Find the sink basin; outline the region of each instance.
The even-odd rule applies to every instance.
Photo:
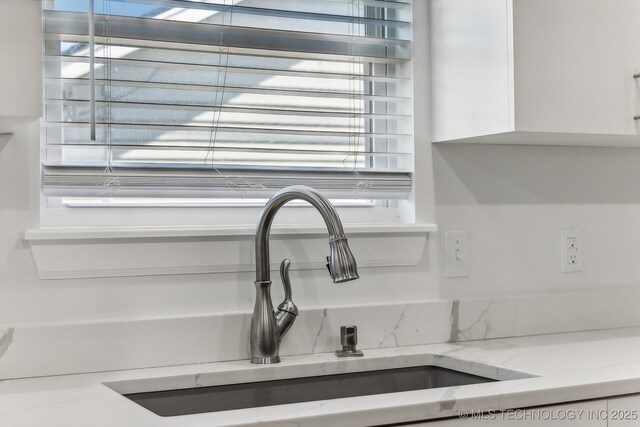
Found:
[[[423,365],[391,369],[375,370],[272,380],[229,384],[191,388],[133,393],[125,393],[124,396],[160,416],[174,416],[268,406],[398,392],[492,382],[497,380],[432,365]]]

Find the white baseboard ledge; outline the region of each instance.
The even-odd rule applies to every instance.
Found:
[[[30,247],[40,279],[56,279],[214,273],[251,271],[255,269],[254,240],[255,226],[235,226],[231,227],[155,227],[115,228],[51,228],[24,230],[23,239]],[[430,233],[437,231],[436,224],[363,225],[345,225],[345,231],[360,267],[403,266],[418,265],[422,259],[426,241]],[[293,269],[324,269],[328,252],[326,227],[322,226],[282,226],[272,228],[271,252],[291,259]],[[274,257],[273,270],[278,270],[280,260]]]

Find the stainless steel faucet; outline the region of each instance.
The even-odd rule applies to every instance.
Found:
[[[291,289],[289,277],[290,260],[286,259],[281,263],[280,272],[286,297],[274,313],[270,292],[269,234],[274,217],[280,208],[289,201],[299,199],[307,201],[319,211],[325,222],[329,233],[330,254],[327,258],[327,267],[334,283],[341,283],[359,278],[355,259],[348,246],[339,217],[331,203],[317,191],[307,186],[296,185],[283,188],[269,200],[262,211],[258,224],[255,238],[256,254],[256,299],[250,332],[251,363],[260,364],[280,363],[279,348],[281,340],[293,324],[299,311],[291,299]]]

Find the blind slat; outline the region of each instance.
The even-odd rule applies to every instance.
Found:
[[[158,151],[185,151],[210,152],[210,151],[230,153],[235,152],[245,153],[249,148],[252,152],[259,153],[281,154],[286,155],[290,154],[321,155],[338,155],[345,159],[352,157],[361,157],[365,158],[378,157],[399,157],[410,156],[412,153],[405,153],[388,151],[366,152],[355,152],[347,147],[336,147],[333,149],[320,149],[311,147],[307,148],[292,148],[282,147],[276,148],[257,146],[233,146],[222,144],[212,147],[204,145],[185,145],[155,144],[151,145],[145,144],[122,144],[114,145],[108,144],[87,142],[80,144],[69,143],[57,144],[49,144],[49,148],[58,146],[71,148],[75,147],[90,148],[100,147],[105,148],[111,147],[119,149],[128,149]]]
[[[280,3],[281,9],[260,7],[260,3],[252,3],[249,7],[242,2],[232,5],[223,1],[219,2],[206,2],[186,0],[111,0],[116,3],[132,3],[147,4],[167,8],[187,8],[187,9],[229,13],[232,9],[235,15],[248,15],[254,17],[264,16],[281,18],[285,22],[292,19],[301,20],[346,23],[352,23],[356,22],[361,25],[391,27],[405,27],[410,26],[411,22],[391,19],[379,19],[367,17],[355,17],[347,15],[353,8],[357,7],[357,3],[345,4],[338,8],[336,3],[328,10],[326,6],[332,3],[326,2],[323,9],[317,8],[311,8],[315,2],[306,2],[306,9],[304,2],[288,0]],[[327,13],[332,9],[335,13]],[[342,14],[335,14],[341,10]]]
[[[222,40],[226,46],[237,48],[248,48],[253,50],[300,51],[311,53],[320,57],[324,54],[353,56],[410,59],[411,42],[408,40],[323,33],[315,33],[300,31],[274,30],[213,24],[207,24],[109,15],[107,20],[105,16],[96,15],[96,37],[115,37],[119,38],[210,45],[219,45]],[[68,12],[59,12],[51,13],[46,10],[44,32],[49,33],[60,33],[63,28],[65,34],[85,35],[88,31],[87,20],[83,14]]]
[[[378,133],[364,132],[351,132],[323,131],[288,129],[260,128],[252,127],[244,127],[218,126],[221,131],[232,133],[252,133],[271,134],[294,135],[318,137],[330,137],[334,136],[341,137],[371,137],[384,138],[409,137],[409,134]],[[199,125],[174,125],[125,123],[109,122],[107,126],[118,127],[124,127],[153,128],[159,130],[204,130],[208,132],[210,128],[210,124],[206,123]],[[50,121],[50,123],[55,123],[67,125],[83,126],[87,123],[79,122],[60,122]],[[106,125],[107,123],[98,121],[97,125]]]
[[[44,166],[43,171],[44,196],[123,197],[201,197],[205,198],[225,196],[230,197],[237,197],[239,193],[245,197],[265,197],[294,182],[316,188],[321,188],[328,197],[343,196],[345,191],[352,193],[356,191],[360,198],[405,198],[411,190],[411,177],[404,173],[392,173],[380,174],[363,172],[331,171],[314,172],[314,171],[259,170],[219,168],[218,170],[196,170],[192,168],[184,171],[158,168],[152,170],[131,168],[112,168],[112,172],[106,172],[104,168],[80,167],[64,167]]]
[[[245,87],[209,84],[191,84],[156,82],[127,80],[105,79],[96,79],[96,86],[102,86],[106,90],[121,86],[125,87],[155,89],[167,89],[215,92],[240,93],[290,96],[309,97],[331,98],[352,99],[356,98],[369,101],[392,101],[396,102],[405,101],[410,101],[410,98],[406,97],[382,95],[373,95],[361,93],[356,96],[352,93],[343,91],[328,91],[275,88],[253,87]],[[90,81],[85,78],[72,79],[62,78],[46,78],[44,83],[90,86]]]
[[[168,68],[178,70],[203,71],[212,73],[221,72],[245,74],[256,74],[274,76],[285,76],[330,79],[345,79],[349,80],[358,79],[359,81],[370,82],[396,83],[401,84],[410,81],[405,77],[393,77],[369,75],[363,73],[357,70],[353,70],[349,73],[345,72],[341,73],[336,72],[310,71],[299,71],[287,69],[269,68],[242,67],[223,65],[209,65],[193,63],[159,61],[147,60],[112,58],[103,58],[97,57],[96,64],[116,66],[118,65],[145,68]],[[74,56],[50,55],[45,57],[45,62],[52,63],[56,65],[61,63],[70,64],[89,64],[89,58],[85,56]],[[57,75],[51,77],[63,77],[65,76]]]
[[[119,101],[96,101],[97,106],[110,106],[115,108],[144,109],[159,109],[181,111],[185,110],[190,111],[218,111],[234,113],[241,113],[266,115],[289,116],[293,116],[351,118],[359,118],[377,120],[391,120],[404,119],[410,117],[409,115],[391,114],[383,114],[318,110],[306,110],[291,108],[287,109],[265,108],[256,108],[225,106],[207,105],[169,104],[149,102],[143,103],[139,102]],[[68,106],[76,105],[86,107],[89,100],[77,99],[63,99],[49,98],[47,105]]]
[[[221,50],[219,45],[184,43],[175,41],[126,38],[111,36],[105,37],[96,35],[95,42],[100,45],[109,46],[126,46],[136,49],[157,49],[216,54],[220,54]],[[340,63],[353,62],[354,54],[349,55],[311,52],[290,50],[284,51],[275,49],[261,50],[250,47],[242,47],[226,46],[224,50],[224,56],[244,56],[261,57],[277,59],[288,59],[334,61]],[[88,36],[80,34],[54,33],[44,33],[43,38],[48,42],[67,42],[88,43]],[[403,64],[407,62],[407,58],[396,58],[392,56],[371,57],[364,54],[367,52],[358,52],[358,57],[365,59],[370,64]]]

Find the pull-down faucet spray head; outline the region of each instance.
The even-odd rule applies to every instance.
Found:
[[[327,258],[328,263],[327,267],[334,283],[343,283],[349,281],[354,280],[359,278],[356,261],[348,245],[346,237],[340,236],[329,241],[330,249],[330,254]]]
[[[270,229],[274,218],[279,209],[290,200],[299,199],[307,201],[318,210],[328,228],[330,252],[327,258],[327,267],[334,283],[342,283],[359,278],[356,261],[350,249],[338,214],[330,202],[314,189],[300,185],[294,185],[283,189],[276,193],[267,203],[260,217],[256,231],[256,282],[270,282],[269,239]]]

